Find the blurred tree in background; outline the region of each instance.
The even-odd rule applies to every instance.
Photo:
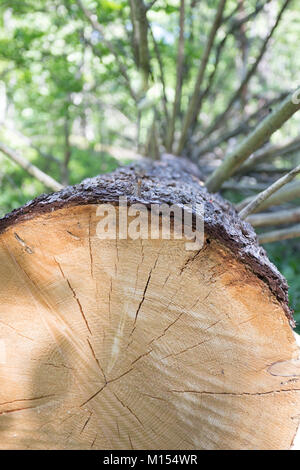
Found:
[[[296,53],[300,36],[300,4],[295,0],[159,0],[155,1],[131,0],[0,0],[0,211],[2,215],[38,195],[59,185],[73,184],[146,155],[157,160],[163,152],[182,155],[193,160],[199,167],[211,190],[220,189],[223,196],[242,208],[248,200],[300,163],[299,113],[287,120],[289,116],[248,155],[222,185],[216,184],[216,168],[274,111],[299,84],[300,55]],[[247,217],[261,235],[261,242],[274,241],[265,245],[272,259],[289,281],[292,306],[300,319],[300,230],[300,181],[298,177],[271,198],[272,204],[260,208],[262,212]],[[30,163],[55,180],[54,186],[33,175],[26,162]],[[24,159],[22,168],[15,154]],[[267,222],[269,213],[276,218]],[[276,241],[292,237],[293,241]]]

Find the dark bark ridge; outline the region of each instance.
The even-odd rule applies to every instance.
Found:
[[[112,203],[117,204],[120,196],[126,196],[128,204],[143,203],[148,207],[152,204],[176,204],[180,206],[187,204],[204,204],[205,212],[205,235],[216,239],[229,248],[235,258],[248,266],[259,278],[265,282],[282,306],[291,325],[295,326],[292,312],[288,304],[288,286],[286,280],[268,258],[264,249],[259,246],[255,232],[250,224],[241,220],[231,204],[218,195],[209,193],[205,188],[201,180],[201,174],[197,167],[186,160],[165,155],[161,161],[153,162],[146,159],[132,165],[119,168],[115,172],[94,177],[74,186],[67,187],[60,191],[50,194],[43,194],[34,200],[4,216],[0,221],[0,233],[13,225],[41,214],[53,211],[68,206],[104,203]]]

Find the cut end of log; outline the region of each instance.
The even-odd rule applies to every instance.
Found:
[[[288,286],[286,280],[268,258],[265,251],[258,243],[257,236],[250,224],[241,220],[233,206],[218,195],[208,193],[201,180],[201,174],[196,166],[185,159],[179,159],[169,155],[165,155],[160,162],[143,161],[132,166],[123,167],[112,173],[85,180],[80,184],[66,188],[58,192],[47,195],[42,195],[19,209],[14,210],[0,220],[0,233],[4,231],[10,226],[35,217],[40,214],[51,212],[67,206],[108,203],[117,204],[120,196],[127,196],[128,204],[141,203],[148,205],[165,203],[169,205],[175,204],[180,206],[199,203],[204,205],[205,231],[208,236],[218,240],[232,251],[232,255],[242,262],[248,265],[251,270],[268,285],[275,296],[282,306],[292,326],[295,326],[292,313],[289,307],[288,294]],[[136,189],[140,181],[140,190]]]
[[[0,448],[63,449],[290,449],[298,427],[300,400],[300,382],[299,350],[289,323],[293,320],[287,305],[287,284],[259,246],[251,226],[240,220],[232,207],[217,196],[211,196],[204,188],[195,169],[181,160],[166,157],[161,163],[142,162],[137,166],[120,169],[113,174],[98,177],[50,195],[44,195],[2,219],[0,223],[0,274],[1,284],[0,309],[0,364],[3,383],[0,392]],[[97,238],[97,204],[108,202],[117,206],[119,196],[126,196],[129,205],[138,202],[148,205],[162,203],[182,205],[198,202],[205,204],[205,243],[200,251],[186,252],[184,239],[119,239],[105,240]]]

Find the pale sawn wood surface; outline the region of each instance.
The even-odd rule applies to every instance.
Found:
[[[96,236],[96,206],[88,205],[61,209],[12,226],[0,235],[0,449],[289,449],[293,442],[300,416],[299,351],[284,311],[265,284],[218,242],[210,240],[198,254],[186,251],[183,240],[99,240]]]

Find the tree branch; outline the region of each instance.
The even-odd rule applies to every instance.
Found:
[[[197,121],[197,118],[201,110],[203,102],[209,94],[214,84],[214,80],[216,76],[221,57],[226,43],[229,36],[239,29],[262,10],[266,3],[268,3],[272,0],[267,0],[267,2],[258,3],[254,11],[238,20],[234,19],[229,22],[229,26],[223,38],[216,47],[215,58],[214,63],[215,61],[214,67],[207,80],[207,85],[204,91],[198,96],[194,121],[191,125],[192,131],[195,126]],[[206,134],[199,139],[195,142],[199,143],[206,139]],[[195,150],[193,153],[193,159],[197,159]],[[225,18],[223,23],[227,22],[229,18]],[[234,11],[239,10],[239,4]],[[203,153],[201,148],[199,152]]]
[[[253,227],[271,226],[282,225],[290,223],[300,222],[300,208],[294,208],[296,209],[283,210],[274,212],[253,214],[247,217],[246,221],[250,223]]]
[[[290,228],[286,229],[284,229],[276,230],[258,235],[258,239],[261,244],[274,242],[282,240],[290,239],[300,237],[300,224],[298,224]]]
[[[214,192],[218,191],[224,181],[230,177],[253,152],[260,148],[269,137],[277,130],[296,112],[300,109],[300,100],[294,100],[295,94],[292,93],[268,116],[264,119],[254,131],[236,147],[236,149],[226,157],[222,164],[218,167],[208,179],[206,185],[209,191]],[[300,94],[300,89],[297,89],[296,94]]]
[[[175,97],[173,105],[173,109],[171,117],[168,128],[167,145],[167,151],[171,153],[172,151],[174,135],[176,118],[180,111],[181,98],[183,78],[184,54],[184,21],[185,13],[184,0],[180,0],[180,7],[179,28],[180,30],[178,42],[177,63],[176,76],[176,80]]]
[[[130,0],[130,4],[133,30],[134,40],[135,47],[137,51],[137,67],[141,70],[142,78],[142,90],[145,92],[148,88],[148,81],[150,73],[150,59],[148,41],[148,31],[147,8],[143,2],[143,0]]]
[[[147,11],[151,9],[154,4],[155,4],[157,0],[152,0],[150,3],[145,5],[145,7]]]
[[[188,135],[188,131],[195,118],[195,115],[197,111],[197,104],[199,95],[203,81],[207,64],[209,59],[210,55],[215,39],[218,30],[222,22],[223,13],[225,8],[226,0],[220,0],[218,6],[218,7],[207,41],[202,59],[200,63],[196,80],[193,93],[189,101],[188,107],[183,124],[183,128],[177,150],[177,154],[181,154],[182,151],[187,139]]]
[[[162,84],[163,98],[163,107],[165,115],[165,118],[167,123],[169,122],[168,101],[166,93],[166,82],[165,78],[163,62],[161,56],[158,45],[156,40],[152,29],[150,23],[149,24],[149,30],[153,41],[154,49],[157,60],[159,66],[161,83]]]
[[[12,160],[19,165],[26,171],[42,183],[47,187],[55,191],[61,190],[64,186],[56,181],[51,177],[39,169],[34,165],[27,160],[25,158],[2,143],[0,143],[0,151],[2,152]]]
[[[69,113],[67,112],[65,117],[64,128],[64,137],[65,141],[64,150],[64,157],[62,165],[62,179],[63,185],[68,185],[69,183],[69,164],[71,157],[72,153],[72,149],[70,143],[70,128]]]
[[[8,128],[4,123],[1,123],[1,127],[3,127],[9,131],[9,132],[13,132],[15,134],[21,139],[23,140],[26,145],[30,147],[38,153],[41,157],[45,159],[53,162],[57,164],[57,165],[61,165],[61,161],[53,155],[45,152],[41,150],[38,146],[34,144],[33,140],[29,137],[21,133],[19,130],[15,129],[12,130],[9,126]]]
[[[282,145],[269,145],[263,148],[252,155],[242,166],[239,171],[239,173],[246,173],[258,164],[267,159],[285,155],[288,153],[296,151],[300,148],[300,136]]]
[[[300,181],[296,179],[296,181],[289,183],[282,188],[277,192],[271,196],[265,201],[262,204],[260,208],[262,210],[268,209],[270,207],[283,204],[298,198],[300,198]],[[244,208],[248,203],[252,201],[253,197],[249,197],[242,201],[236,205],[236,210],[240,210]]]
[[[240,85],[230,100],[225,110],[219,115],[217,117],[213,123],[209,128],[205,130],[205,134],[199,143],[200,143],[204,140],[215,131],[218,127],[226,118],[235,103],[240,97],[242,95],[243,91],[248,84],[250,80],[254,75],[267,49],[268,44],[274,33],[280,21],[285,10],[288,6],[291,0],[285,0],[283,5],[271,30],[263,42],[262,46],[258,55],[255,61],[240,84]]]
[[[266,189],[260,193],[244,208],[240,211],[239,215],[241,219],[245,219],[249,215],[254,212],[257,211],[264,201],[268,199],[270,196],[276,192],[285,185],[294,179],[296,175],[300,173],[300,164],[298,166],[282,177],[275,182]]]
[[[121,74],[124,78],[130,93],[134,101],[137,103],[138,99],[136,94],[131,85],[131,82],[127,72],[126,68],[119,58],[119,54],[115,50],[113,44],[108,40],[105,37],[103,29],[101,25],[97,20],[96,15],[89,11],[83,4],[81,0],[76,0],[78,5],[87,19],[95,30],[99,32],[101,36],[101,39],[103,43],[115,58],[117,64]],[[86,39],[84,40],[90,44],[95,55],[100,56],[93,44]]]
[[[289,92],[284,92],[275,98],[267,100],[264,104],[257,109],[246,117],[242,122],[239,121],[238,125],[231,130],[227,131],[219,136],[213,140],[208,142],[205,146],[199,148],[195,147],[193,154],[194,158],[200,157],[204,154],[211,151],[215,148],[229,139],[243,133],[248,133],[254,125],[250,125],[251,121],[259,119],[266,116],[261,116],[267,109],[269,114],[270,108],[288,96]],[[198,137],[194,139],[194,145],[198,144],[202,139]],[[249,162],[247,160],[246,164]]]

